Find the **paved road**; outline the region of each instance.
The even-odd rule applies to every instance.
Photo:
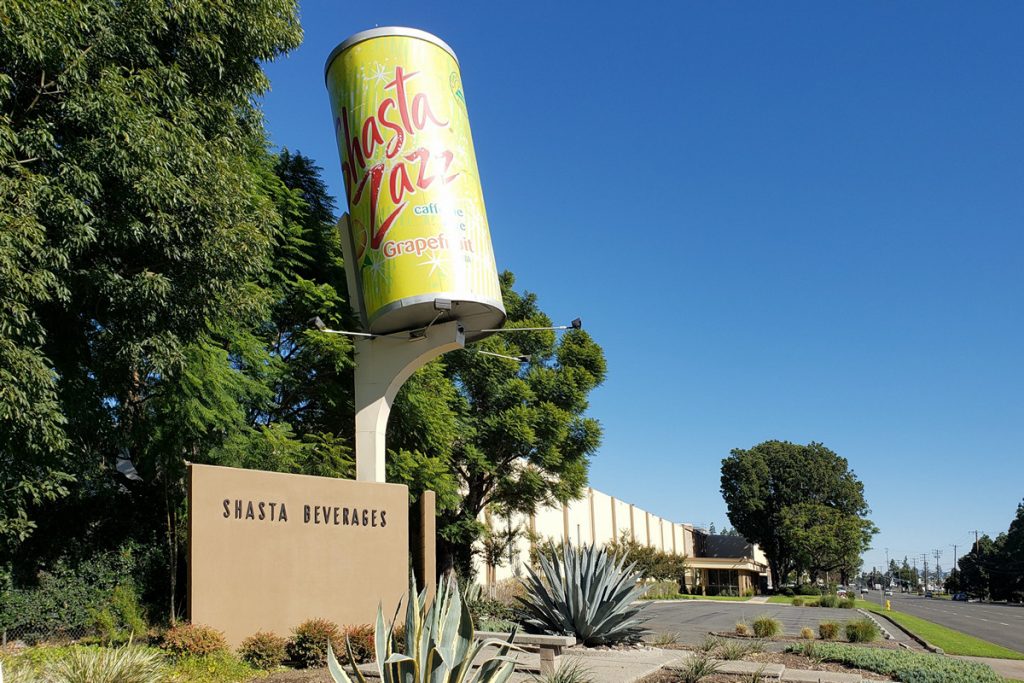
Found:
[[[893,609],[924,618],[934,622],[1006,647],[1024,653],[1024,607],[958,602],[920,597],[915,595],[897,594],[891,598]],[[873,593],[869,596],[877,600],[877,593]]]
[[[858,612],[846,609],[806,608],[779,604],[755,604],[740,602],[683,601],[679,602],[652,602],[647,610],[648,620],[644,627],[652,634],[667,633],[678,633],[680,642],[693,644],[700,643],[709,632],[732,632],[738,620],[750,623],[759,616],[766,614],[781,621],[784,635],[798,636],[802,627],[809,627],[817,633],[818,624],[822,621],[830,620],[842,623],[863,616]],[[911,640],[900,630],[887,627],[896,639],[911,644]]]

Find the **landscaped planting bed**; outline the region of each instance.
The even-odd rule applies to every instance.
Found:
[[[792,646],[789,651],[823,661],[834,662],[887,675],[905,683],[1002,683],[1002,679],[988,666],[934,654],[918,653],[902,650],[871,648],[821,642]]]

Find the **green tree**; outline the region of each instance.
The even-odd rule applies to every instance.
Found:
[[[1002,547],[1002,540],[994,540],[986,534],[982,534],[968,553],[959,558],[958,562],[959,572],[959,582],[962,589],[976,596],[983,598],[990,598],[993,592],[992,579],[992,569],[998,569]]]
[[[787,543],[792,550],[793,563],[796,569],[809,572],[812,581],[824,573],[839,572],[840,584],[847,584],[861,564],[861,555],[869,548],[870,542],[877,529],[869,520],[849,514],[820,503],[799,503],[783,508],[779,515],[781,526],[780,535],[787,539]],[[894,560],[889,567],[894,577],[896,570]]]
[[[987,535],[982,535],[967,554],[963,555],[958,562],[957,587],[979,597],[1018,602],[1024,601],[1024,502],[1017,506],[1016,514],[1007,531],[993,539]]]
[[[0,485],[5,493],[0,511],[5,560],[22,553],[34,524],[48,523],[55,533],[87,543],[97,535],[97,516],[117,516],[121,532],[144,536],[165,525],[168,548],[178,532],[169,522],[182,502],[176,487],[183,462],[224,443],[246,425],[247,415],[237,405],[265,398],[260,382],[234,369],[248,339],[233,334],[259,317],[272,299],[259,282],[282,239],[283,221],[266,183],[276,180],[267,167],[262,124],[253,99],[268,86],[260,64],[298,45],[301,35],[293,0],[152,3],[141,0],[10,0],[0,13],[0,264]],[[125,481],[114,467],[125,454],[137,462],[145,483]],[[125,498],[124,487],[136,502],[125,509],[108,502]],[[50,552],[36,543],[36,556]]]
[[[793,516],[792,505],[818,505],[833,510],[843,518],[863,518],[869,511],[863,492],[863,485],[849,468],[847,461],[820,443],[798,444],[782,441],[767,441],[748,449],[734,449],[722,463],[721,491],[727,505],[730,522],[743,537],[759,545],[767,555],[774,585],[781,585],[789,573],[796,569],[806,569],[800,566],[800,548],[785,525],[786,515]]]
[[[407,463],[413,455],[448,475],[441,481],[447,502],[439,507],[439,565],[467,574],[471,572],[473,547],[484,531],[479,516],[490,505],[505,511],[530,514],[543,505],[578,498],[586,485],[589,459],[600,444],[601,428],[596,420],[585,415],[589,393],[604,380],[606,369],[603,351],[584,330],[571,330],[559,336],[552,332],[509,332],[491,336],[460,351],[453,352],[421,369],[400,393],[392,423],[388,436],[393,450],[389,470],[416,471]],[[500,276],[508,321],[505,328],[551,326],[551,320],[539,309],[535,294],[514,291],[515,277],[507,271]],[[481,354],[482,350],[514,356],[529,355],[528,363]],[[411,424],[425,424],[422,434],[406,428]],[[428,394],[420,393],[425,386],[437,387]]]

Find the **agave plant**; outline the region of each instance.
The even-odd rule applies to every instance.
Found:
[[[472,618],[453,578],[440,584],[428,609],[426,591],[417,593],[415,579],[411,578],[405,625],[405,655],[393,651],[393,634],[395,623],[386,626],[382,610],[378,609],[375,633],[375,651],[377,668],[382,683],[504,683],[513,673],[515,660],[508,652],[519,649],[512,644],[515,629],[505,641],[494,639],[475,641]],[[339,664],[329,642],[327,660],[329,672],[336,683],[352,683],[353,679],[348,676]],[[489,646],[497,646],[497,655],[485,661],[473,672],[471,668],[482,649]],[[346,642],[355,681],[366,683],[366,679],[357,667],[351,644]]]
[[[642,631],[640,614],[644,606],[633,604],[647,589],[639,583],[640,576],[633,572],[635,564],[626,564],[627,558],[618,559],[606,549],[593,546],[574,548],[566,542],[559,551],[552,543],[549,553],[541,553],[540,560],[543,578],[528,567],[526,598],[518,598],[526,614],[526,628],[544,633],[573,635],[584,645],[599,645],[637,639]]]

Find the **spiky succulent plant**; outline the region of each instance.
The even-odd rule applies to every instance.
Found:
[[[378,609],[375,636],[376,665],[382,683],[504,683],[513,673],[515,662],[508,652],[519,649],[512,645],[515,629],[506,641],[492,639],[476,642],[471,615],[453,578],[438,585],[436,595],[428,608],[426,591],[417,593],[415,580],[411,578],[408,604],[406,609],[405,654],[395,653],[392,644],[394,625],[386,626],[382,611]],[[352,683],[353,679],[348,676],[338,663],[329,643],[328,648],[328,669],[336,683]],[[471,672],[471,666],[483,648],[496,645],[498,653]],[[366,679],[357,668],[350,643],[349,654],[356,682],[366,683]]]
[[[644,606],[633,604],[646,591],[646,587],[639,583],[640,577],[625,557],[618,559],[605,549],[591,545],[578,548],[566,543],[560,549],[551,544],[549,552],[540,554],[541,576],[529,567],[526,581],[527,593],[525,598],[518,598],[526,616],[524,624],[529,630],[554,634],[574,635],[584,645],[601,645],[637,639],[642,631],[640,614]]]

